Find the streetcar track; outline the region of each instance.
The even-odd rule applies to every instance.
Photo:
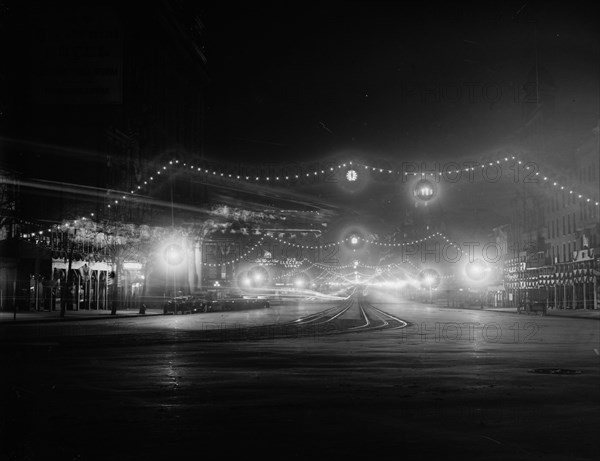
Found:
[[[229,342],[253,340],[296,338],[314,337],[397,329],[406,327],[409,323],[375,307],[370,303],[352,295],[338,305],[316,313],[289,322],[206,330],[190,331],[176,331],[166,330],[154,333],[136,335],[133,341],[129,341],[129,335],[90,335],[62,338],[58,345],[90,345],[100,342],[105,346],[121,346],[125,344],[132,346],[139,346],[150,343],[155,344],[163,343],[167,344],[193,342]],[[352,308],[356,306],[363,319],[363,324],[357,325],[352,322],[361,322],[356,318],[340,318]]]

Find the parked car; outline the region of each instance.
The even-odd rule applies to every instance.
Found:
[[[211,301],[207,307],[207,312],[217,312],[232,311],[262,308],[271,308],[268,299],[262,298],[263,299],[254,298],[250,299],[246,298],[234,298],[232,299],[224,299]]]
[[[163,305],[163,314],[189,314],[205,312],[207,311],[207,307],[209,303],[206,299],[192,295],[181,296],[170,299]]]
[[[520,305],[518,309],[518,313],[520,314],[524,312],[528,314],[531,313],[540,313],[540,315],[547,315],[547,307],[545,301],[527,301],[524,305]]]

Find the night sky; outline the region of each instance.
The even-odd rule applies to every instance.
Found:
[[[573,5],[562,2],[493,2],[438,6],[384,2],[284,3],[199,8],[206,26],[206,51],[211,79],[207,154],[256,160],[283,161],[290,158],[302,160],[344,157],[350,150],[366,157],[399,160],[481,158],[484,152],[510,141],[522,124],[523,86],[536,61],[557,87],[556,112],[566,120],[581,119],[580,129],[589,131],[598,117],[598,72],[599,44],[590,2]]]
[[[536,64],[541,87],[551,87],[554,99],[551,122],[544,133],[543,168],[558,174],[572,162],[572,151],[591,134],[600,117],[600,39],[592,2],[500,2],[445,4],[374,2],[288,2],[230,3],[181,0],[191,15],[199,15],[204,25],[202,33],[208,78],[201,152],[192,152],[210,162],[256,166],[302,164],[326,166],[328,162],[357,161],[396,168],[407,162],[482,162],[503,156],[521,143],[531,91],[524,90],[535,74]],[[407,187],[390,187],[384,180],[350,190],[339,182],[334,185],[323,182],[305,187],[266,187],[242,182],[228,187],[210,187],[206,202],[254,207],[273,206],[322,208],[328,205],[341,207],[340,216],[379,221],[389,229],[410,205],[413,197]],[[509,221],[514,190],[501,184],[443,184],[437,206],[445,218],[469,228],[474,222],[486,230]],[[55,107],[41,104],[22,113],[23,140],[30,142],[28,126],[40,126],[46,145],[58,148],[76,146],[75,155],[64,149],[61,159],[94,155],[103,163],[103,155],[90,151],[106,141],[101,122],[84,127],[99,137],[96,144],[83,132],[71,141],[69,120],[78,120],[77,106]],[[24,2],[27,20],[12,26],[13,33],[32,45],[27,55],[15,44],[13,69],[32,69],[27,78],[43,80],[38,71],[49,59],[36,41],[36,25],[45,24],[50,31],[70,21],[68,2],[60,2],[61,10],[44,3],[46,10],[36,7],[36,2]],[[150,22],[145,22],[144,10],[130,7],[127,37],[147,37]],[[33,177],[52,173],[54,181],[62,171],[40,164]],[[46,121],[62,115],[64,120],[59,130],[44,130]],[[14,93],[27,95],[26,79],[14,78],[17,89]],[[79,179],[87,173],[95,181],[96,169],[79,172]],[[45,10],[60,19],[46,23]],[[105,107],[96,106],[92,112],[100,118]],[[14,112],[20,112],[19,96],[15,96]],[[157,46],[142,40],[134,46]],[[92,17],[101,21],[90,3]]]
[[[206,52],[210,79],[205,157],[249,164],[347,160],[352,158],[371,163],[387,161],[393,166],[408,162],[482,161],[497,158],[520,144],[527,98],[525,86],[535,76],[536,62],[540,84],[552,86],[555,99],[551,125],[544,135],[548,151],[542,153],[545,171],[559,172],[572,161],[571,152],[598,124],[600,42],[591,2],[573,5],[562,2],[521,2],[475,2],[452,5],[375,2],[251,4],[197,7],[205,24]],[[444,184],[435,211],[457,233],[490,231],[492,227],[511,221],[514,192],[504,182],[470,184],[462,180],[459,184]],[[355,193],[325,184],[307,189],[314,197],[346,207],[346,218],[366,220],[373,227],[392,228],[410,204],[408,187],[371,186]]]

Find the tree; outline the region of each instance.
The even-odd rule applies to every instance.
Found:
[[[110,262],[114,269],[114,276],[111,291],[111,315],[115,315],[121,300],[121,295],[118,291],[125,261],[135,261],[142,264],[142,270],[146,280],[150,265],[157,255],[162,243],[170,239],[177,238],[183,240],[187,238],[189,231],[182,228],[169,228],[118,222],[96,222],[84,219],[75,221],[76,228],[75,241],[81,245],[86,246],[93,251],[87,255],[90,259],[99,254]],[[146,283],[143,284],[142,298],[146,293]]]

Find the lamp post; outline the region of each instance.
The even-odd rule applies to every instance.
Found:
[[[432,276],[429,275],[425,277],[425,281],[428,287],[429,293],[429,302],[432,303],[432,285],[433,281],[434,281]]]
[[[484,298],[485,288],[484,284],[489,275],[491,269],[485,262],[480,259],[476,259],[469,262],[465,268],[466,275],[467,275],[471,282],[475,287],[481,288],[480,297],[480,308],[483,309],[484,305]]]
[[[432,295],[432,290],[440,285],[441,279],[440,275],[435,269],[429,268],[420,272],[419,277],[422,286],[427,287],[429,294],[429,301],[431,304],[433,300]]]
[[[167,264],[166,277],[168,287],[170,273],[172,272],[173,278],[173,295],[176,296],[176,281],[175,270],[172,271],[169,269],[174,268],[182,263],[184,259],[184,253],[182,247],[178,244],[172,243],[165,248],[163,252],[163,258]]]

